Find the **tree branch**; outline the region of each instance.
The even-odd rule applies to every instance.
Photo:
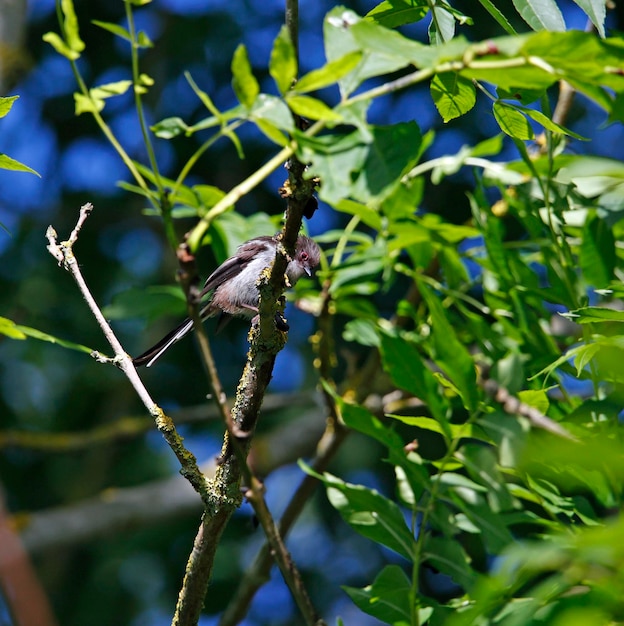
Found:
[[[177,475],[161,480],[153,481],[136,487],[110,488],[95,496],[75,503],[33,512],[15,513],[11,518],[11,524],[19,530],[23,545],[30,555],[52,549],[68,548],[119,532],[126,533],[133,530],[165,524],[202,511],[201,503],[192,487],[183,477]],[[292,463],[302,456],[307,457],[314,453],[315,445],[323,431],[323,422],[317,405],[302,407],[301,417],[290,420],[281,427],[256,439],[249,461],[259,475],[267,475],[276,468]],[[201,464],[200,469],[208,479],[214,478],[217,468],[217,459],[212,459]]]
[[[72,276],[115,354],[113,361],[124,373],[154,420],[159,430],[180,462],[182,475],[191,483],[207,506],[211,503],[211,497],[204,477],[199,469],[195,457],[185,448],[173,422],[151,398],[133,366],[131,358],[125,351],[106,320],[86,284],[73,251],[73,246],[77,240],[81,229],[94,206],[88,203],[81,207],[80,213],[76,226],[67,241],[57,242],[57,234],[52,225],[48,227],[46,234],[49,243],[48,250]]]

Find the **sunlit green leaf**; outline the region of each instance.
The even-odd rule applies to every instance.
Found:
[[[335,203],[336,210],[352,215],[358,216],[365,225],[380,231],[382,227],[382,220],[378,211],[367,206],[361,203],[346,199],[342,199]]]
[[[27,172],[32,173],[39,177],[41,175],[33,169],[1,152],[0,154],[0,169],[5,169],[9,170]]]
[[[601,37],[605,37],[604,23],[606,18],[606,13],[607,3],[602,0],[573,0],[588,16]]]
[[[417,22],[424,18],[429,11],[429,4],[424,0],[384,0],[366,14],[366,18],[388,28],[395,28],[402,25]]]
[[[180,117],[170,117],[162,120],[151,127],[156,136],[162,139],[171,139],[179,135],[187,132],[189,128],[187,124]]]
[[[364,137],[357,131],[340,137],[328,135],[315,138],[309,138],[298,135],[300,160],[310,163],[309,174],[321,177],[322,184],[319,193],[321,198],[332,204],[344,198],[350,198],[365,204],[372,202],[379,202],[388,195],[400,182],[402,175],[408,171],[418,157],[421,140],[420,132],[416,123],[404,123],[391,126],[370,126],[371,139]]]
[[[83,113],[91,113],[98,112],[104,109],[105,105],[104,99],[99,98],[95,99],[90,96],[86,96],[80,93],[74,93],[75,107],[75,114],[79,115]]]
[[[518,392],[518,398],[524,403],[539,410],[542,414],[546,414],[550,405],[550,402],[546,391],[542,390],[523,390]]]
[[[284,24],[274,42],[271,54],[269,66],[269,71],[275,82],[280,93],[285,94],[292,86],[297,76],[298,67],[294,47],[290,38],[288,29]]]
[[[285,97],[288,105],[295,113],[303,117],[315,120],[324,120],[337,122],[342,120],[341,116],[320,100],[309,96],[289,94]]]
[[[0,317],[0,333],[11,338],[22,340],[31,337],[45,342],[54,343],[66,348],[82,352],[90,353],[94,350],[85,346],[61,339],[33,328],[16,324],[7,318]]]
[[[544,128],[553,132],[559,133],[574,137],[579,140],[588,141],[590,140],[556,123],[539,111],[523,107],[518,108],[529,117],[543,126]]]
[[[253,74],[245,46],[241,43],[237,48],[234,54],[231,68],[233,76],[232,84],[237,97],[240,103],[249,109],[253,104],[260,91],[259,85],[257,80]]]
[[[94,88],[90,89],[90,94],[94,100],[103,99],[124,94],[132,85],[132,80],[122,80],[112,83],[104,84]]]
[[[566,27],[560,10],[555,0],[512,0],[514,5],[518,12],[528,25],[535,30],[564,31]]]
[[[342,57],[331,61],[321,68],[312,71],[302,77],[293,88],[297,93],[304,93],[324,88],[336,83],[354,69],[360,62],[363,54],[359,51],[354,51],[348,53]]]
[[[65,40],[69,49],[78,54],[84,50],[85,46],[84,42],[80,39],[78,22],[74,7],[73,0],[61,0],[61,9],[64,16],[63,33]]]
[[[446,73],[436,74],[432,80],[430,88],[433,100],[435,105],[443,119],[446,122],[461,116],[472,109],[476,101],[476,90],[471,80],[465,78],[460,75],[453,72],[444,72]]]
[[[493,106],[493,110],[494,116],[500,127],[506,134],[517,139],[524,140],[530,140],[534,138],[534,132],[525,115],[516,108],[512,106],[496,100]]]
[[[455,34],[455,29],[456,21],[452,12],[438,3],[434,3],[431,9],[432,15],[432,19],[429,25],[429,38],[432,46],[437,46],[443,44],[452,40]],[[450,5],[445,5],[450,8]]]
[[[20,97],[16,95],[17,96],[4,97],[0,97],[0,118],[5,117],[11,109],[14,102]]]
[[[256,99],[249,113],[249,117],[256,122],[260,120],[267,122],[276,128],[290,133],[295,130],[295,123],[291,111],[282,99],[268,94],[260,94]]]
[[[510,23],[508,19],[495,5],[491,0],[479,0],[480,3],[488,12],[498,23],[508,35],[515,35],[516,31]]]
[[[58,53],[70,60],[76,60],[80,57],[80,53],[70,48],[61,38],[56,32],[47,32],[42,37],[43,41],[49,43],[56,51]]]
[[[93,24],[107,31],[128,41],[132,40],[131,36],[128,30],[117,24],[109,22],[105,22],[97,20],[92,20]]]

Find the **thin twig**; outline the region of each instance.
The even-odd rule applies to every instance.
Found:
[[[44,453],[65,453],[86,450],[90,448],[134,439],[154,429],[155,424],[141,416],[124,416],[110,423],[96,426],[86,431],[38,432],[22,430],[0,430],[0,449],[24,449]],[[170,414],[176,425],[212,422],[222,418],[219,407],[205,404],[178,409]],[[291,407],[299,407],[311,404],[314,400],[314,395],[309,392],[299,392],[297,393],[273,394],[266,397],[263,407],[264,412]]]
[[[527,418],[532,425],[553,434],[571,441],[577,441],[579,440],[558,423],[545,415],[535,407],[530,406],[511,394],[508,390],[501,386],[494,379],[486,379],[481,382],[481,386],[488,395],[501,404],[504,411],[511,415],[516,415]]]
[[[73,246],[78,239],[80,231],[93,208],[92,204],[88,203],[81,207],[80,215],[69,240],[58,243],[57,234],[52,226],[48,227],[46,234],[49,243],[48,250],[66,270],[70,272],[107,340],[115,353],[114,361],[127,377],[138,395],[181,464],[181,472],[190,482],[206,504],[210,503],[210,496],[205,479],[198,466],[195,457],[185,448],[173,422],[151,398],[133,366],[131,358],[125,351],[101,311],[90,291],[83,277],[78,263],[73,251]]]
[[[203,504],[188,481],[178,474],[162,479],[153,481],[134,487],[114,487],[81,501],[48,508],[40,511],[16,512],[10,519],[11,526],[19,530],[25,549],[32,555],[51,550],[62,550],[98,540],[119,533],[126,534],[145,528],[170,524],[178,520],[201,515]],[[316,444],[323,432],[322,417],[317,406],[301,408],[301,416],[291,419],[275,430],[255,438],[250,463],[259,476],[266,476],[279,467],[296,462],[301,457],[308,458],[314,454]],[[217,457],[204,460],[199,467],[209,480],[214,478],[218,467]]]
[[[245,616],[256,593],[263,584],[268,581],[271,567],[274,561],[271,543],[267,540],[257,554],[252,565],[244,574],[237,588],[219,622],[219,626],[233,626],[241,621]],[[291,498],[280,520],[279,527],[279,536],[285,538],[318,485],[318,480],[308,474],[303,479],[299,486]],[[328,428],[319,443],[316,456],[310,465],[315,472],[320,473],[326,470],[329,463],[341,446],[349,431],[340,425],[336,430],[330,431]]]

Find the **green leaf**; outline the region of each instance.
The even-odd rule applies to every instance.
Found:
[[[508,20],[506,16],[497,8],[491,0],[479,0],[480,3],[505,31],[509,35],[515,35],[517,34],[515,30]]]
[[[601,37],[604,38],[605,34],[604,25],[606,17],[606,9],[607,3],[603,0],[573,0],[588,16]]]
[[[358,216],[363,223],[377,231],[382,230],[382,219],[378,211],[363,204],[347,199],[341,199],[333,206],[339,211],[351,215]]]
[[[300,93],[304,93],[324,88],[336,83],[356,68],[360,62],[363,56],[361,51],[358,50],[349,52],[342,57],[329,62],[324,66],[318,69],[312,71],[305,75],[298,81],[294,87],[294,91]]]
[[[414,558],[415,539],[406,524],[400,508],[393,502],[375,490],[369,489],[363,486],[347,483],[327,472],[322,475],[317,473],[300,461],[299,465],[304,471],[322,481],[326,485],[328,499],[348,524],[361,535],[391,549],[410,561]]]
[[[572,310],[562,315],[579,324],[590,324],[602,322],[624,322],[624,311],[601,307],[590,306]]]
[[[53,32],[47,32],[42,37],[43,41],[48,43],[61,55],[70,60],[76,60],[80,57],[80,53],[73,50],[65,43],[57,33]]]
[[[33,328],[15,324],[13,321],[0,316],[0,333],[11,338],[22,340],[31,337],[43,341],[56,344],[66,348],[90,354],[93,350],[85,346],[64,340],[58,338]]]
[[[456,21],[452,12],[441,5],[441,3],[436,3],[431,6],[432,19],[429,26],[429,38],[432,46],[438,46],[448,42],[454,38]]]
[[[245,46],[241,43],[237,48],[234,54],[231,68],[233,76],[232,86],[239,101],[244,107],[251,108],[260,91],[258,82],[253,74]]]
[[[0,118],[4,117],[8,114],[12,107],[14,102],[20,97],[16,95],[17,96],[0,97]]]
[[[214,104],[208,94],[199,88],[193,79],[189,71],[184,73],[185,77],[194,92],[200,100],[213,116],[214,116],[212,125],[216,125],[225,121],[227,121],[225,117]],[[235,110],[239,107],[235,107]],[[209,127],[208,125],[203,127]]]
[[[286,96],[286,101],[289,107],[297,114],[303,117],[315,120],[325,120],[334,122],[338,122],[342,120],[341,116],[321,101],[313,97],[289,93]]]
[[[445,72],[440,74],[436,74],[431,82],[430,88],[432,97],[435,105],[443,119],[446,122],[461,116],[472,109],[476,101],[476,91],[472,81],[454,72]]]
[[[365,17],[374,22],[388,28],[394,28],[406,24],[418,22],[426,16],[429,10],[429,3],[424,0],[420,1],[416,0],[384,0],[379,4],[368,12]]]
[[[403,450],[403,440],[399,434],[384,424],[367,409],[364,407],[346,402],[342,397],[329,390],[336,402],[340,411],[340,414],[345,423],[349,428],[362,433],[374,439],[379,442],[387,448],[394,451]]]
[[[23,340],[27,338],[27,335],[23,331],[19,330],[19,327],[11,320],[0,316],[0,334],[4,335],[10,338],[15,339]]]
[[[354,185],[354,199],[365,202],[372,201],[379,202],[390,194],[400,182],[403,175],[413,167],[419,157],[422,137],[419,127],[414,121],[386,126],[371,126],[372,141],[367,145],[368,151],[363,170],[357,178]]]
[[[268,94],[260,94],[256,99],[249,113],[249,117],[256,123],[261,120],[270,124],[274,127],[289,133],[295,131],[295,123],[291,111],[282,99]]]
[[[153,48],[153,43],[147,34],[143,31],[139,31],[137,34],[137,44],[139,48]]]
[[[439,299],[422,280],[418,281],[421,294],[428,305],[432,328],[432,335],[431,356],[450,380],[459,390],[465,407],[470,411],[474,411],[479,404],[480,396],[477,385],[475,367],[471,356],[466,348],[458,339],[454,329],[448,320]]]
[[[616,262],[616,256],[615,241],[612,229],[608,227],[604,220],[596,216],[587,221],[583,229],[583,237],[580,249],[580,264],[584,277],[588,284],[597,289],[607,287],[613,278]]]
[[[474,430],[471,424],[448,424],[443,427],[440,422],[430,417],[422,416],[408,416],[393,414],[389,414],[386,416],[411,426],[437,433],[448,438],[449,431],[452,439],[471,438],[482,439],[479,433]]]
[[[544,95],[546,89],[534,89],[520,88],[508,89],[498,86],[496,90],[499,99],[504,100],[515,100],[525,105],[529,104],[538,100]]]
[[[430,63],[434,55],[424,45],[406,38],[397,32],[386,28],[369,20],[362,19],[354,12],[344,7],[336,7],[326,15],[324,26],[325,53],[329,62],[340,59],[350,52],[360,51],[364,54],[363,60],[354,71],[347,73],[339,82],[340,90],[343,98],[350,94],[367,78],[387,74],[403,68],[412,63],[421,65]]]
[[[494,116],[501,129],[508,135],[519,140],[530,140],[534,138],[534,132],[525,115],[515,107],[499,101],[493,103],[493,110]]]
[[[32,173],[39,177],[41,177],[39,173],[22,163],[12,158],[5,154],[0,153],[0,169],[5,169],[9,170],[27,172]]]
[[[123,80],[115,82],[104,84],[96,87],[89,90],[92,98],[95,100],[104,99],[126,93],[133,84],[131,80]]]
[[[396,386],[409,392],[424,402],[442,430],[447,439],[452,439],[452,434],[446,415],[448,407],[437,381],[425,364],[421,355],[416,349],[414,345],[400,337],[380,331],[382,361],[384,369],[390,376]]]
[[[512,0],[515,7],[518,12],[528,25],[534,30],[565,31],[566,27],[562,14],[555,0]]]
[[[377,576],[373,584],[361,589],[350,587],[342,587],[357,607],[364,612],[388,624],[411,623],[411,582],[398,565],[386,565]]]
[[[270,140],[276,144],[283,147],[287,146],[289,143],[289,137],[274,125],[266,120],[259,119],[254,121],[261,132]]]
[[[64,16],[63,33],[65,41],[70,50],[75,53],[79,53],[83,51],[85,47],[84,42],[80,39],[78,21],[75,12],[74,5],[72,0],[61,0],[61,9]]]
[[[524,403],[538,410],[545,415],[549,409],[550,403],[548,396],[545,390],[523,390],[518,392],[518,398]]]
[[[103,110],[105,103],[103,99],[94,99],[93,97],[84,95],[78,92],[74,93],[75,107],[75,114],[79,115],[83,113],[93,113]]]
[[[419,155],[419,148],[422,140],[418,126],[413,121],[389,126],[371,126],[369,130],[370,138],[363,136],[359,130],[343,136],[331,135],[309,138],[300,133],[296,134],[298,145],[298,155],[302,162],[310,163],[309,175],[320,176],[322,183],[319,193],[321,198],[331,204],[335,204],[345,197],[368,205],[381,203],[399,184],[402,177],[413,166]]]
[[[470,566],[470,559],[461,546],[454,538],[438,538],[428,535],[425,540],[425,549],[423,555],[424,559],[439,571],[449,575],[456,583],[460,585],[466,590],[470,589],[477,579],[477,574]]]
[[[93,24],[109,32],[126,40],[131,42],[132,38],[128,30],[117,24],[113,23],[96,20],[92,20]]]
[[[151,127],[151,129],[157,137],[164,139],[171,139],[181,134],[186,133],[189,129],[188,125],[180,117],[171,117],[162,120]]]
[[[542,125],[544,128],[553,132],[567,135],[583,141],[589,141],[589,139],[578,134],[554,122],[540,111],[523,107],[519,107],[517,108],[535,121]]]
[[[292,86],[297,76],[298,67],[294,47],[290,38],[288,28],[284,25],[280,30],[274,42],[271,54],[269,66],[269,71],[282,95],[286,93]]]

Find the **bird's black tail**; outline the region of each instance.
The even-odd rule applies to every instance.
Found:
[[[145,352],[137,357],[133,359],[133,364],[138,367],[144,365],[149,367],[172,345],[184,337],[193,327],[193,321],[188,317],[184,322],[165,336],[157,343]]]

